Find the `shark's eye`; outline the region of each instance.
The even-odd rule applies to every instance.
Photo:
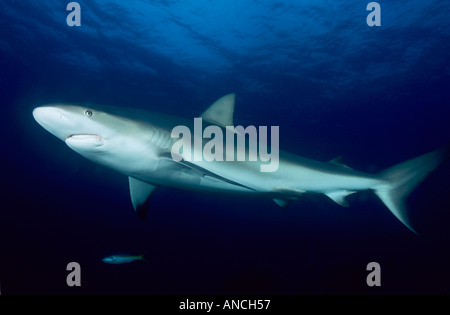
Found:
[[[86,115],[84,116],[91,117],[93,113],[92,112],[91,110],[87,110],[83,113]]]

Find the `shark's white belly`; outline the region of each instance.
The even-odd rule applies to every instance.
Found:
[[[335,173],[289,162],[281,161],[278,170],[274,172],[260,172],[260,162],[226,162],[222,161],[208,162],[204,161],[192,162],[188,166],[169,160],[161,160],[156,168],[152,168],[139,174],[126,174],[150,183],[192,190],[227,191],[249,193],[274,193],[296,195],[306,192],[324,193],[336,191],[349,190],[355,191],[366,190],[384,182],[370,175],[356,172],[343,170]]]

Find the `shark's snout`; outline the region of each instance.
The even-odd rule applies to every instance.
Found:
[[[34,119],[46,130],[62,140],[64,140],[70,134],[67,134],[72,127],[74,126],[74,122],[70,119],[65,114],[63,110],[57,107],[49,106],[43,106],[33,109],[33,115]]]
[[[36,121],[42,126],[45,128],[45,126],[51,126],[55,124],[62,123],[67,120],[67,119],[62,112],[62,111],[57,108],[48,106],[41,106],[43,107],[38,107],[33,110],[33,116]]]

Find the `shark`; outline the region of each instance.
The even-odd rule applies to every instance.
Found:
[[[374,174],[356,171],[344,163],[341,158],[323,162],[299,156],[280,150],[277,170],[270,172],[261,172],[262,161],[228,161],[204,160],[198,161],[173,155],[172,148],[178,139],[172,138],[172,131],[177,126],[194,127],[191,119],[138,109],[108,106],[57,103],[38,106],[33,111],[34,120],[46,130],[63,141],[70,148],[82,156],[105,167],[112,169],[128,177],[131,202],[138,217],[144,220],[148,215],[151,199],[157,187],[164,186],[195,191],[228,192],[239,194],[256,194],[273,199],[280,207],[286,207],[303,195],[309,193],[325,195],[341,206],[350,206],[345,197],[360,191],[372,190],[396,218],[413,232],[417,233],[407,206],[408,197],[430,173],[450,157],[450,145],[446,144],[435,150],[400,163]],[[199,116],[207,125],[218,126],[224,130],[234,123],[235,93],[231,93],[218,99]],[[248,144],[234,149],[248,151]],[[222,150],[219,154],[225,154],[226,149],[225,145],[215,150]],[[198,146],[193,146],[194,150],[199,150]]]

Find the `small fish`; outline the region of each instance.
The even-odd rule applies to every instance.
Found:
[[[103,262],[111,264],[120,264],[129,263],[138,260],[140,260],[144,262],[148,262],[147,261],[144,257],[144,255],[134,255],[136,256],[130,255],[110,255],[112,256],[108,256],[102,259]]]

